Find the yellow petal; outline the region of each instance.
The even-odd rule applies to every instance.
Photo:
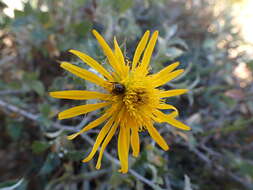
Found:
[[[184,72],[184,70],[183,69],[179,69],[179,70],[174,71],[166,75],[164,75],[157,79],[153,81],[152,80],[152,84],[156,87],[163,85],[172,80]]]
[[[127,138],[127,151],[128,149],[127,154],[127,159],[128,157],[130,145],[130,128],[131,127],[127,126],[126,127],[127,132],[126,130]]]
[[[78,136],[79,135],[91,129],[96,127],[102,123],[112,115],[112,114],[115,110],[115,107],[117,106],[113,106],[107,110],[102,116],[95,120],[89,123],[87,126],[83,127],[83,129],[78,132],[68,136],[68,138],[67,136],[68,140],[72,140]]]
[[[71,50],[68,52],[70,52],[77,56],[84,62],[88,64],[88,65],[96,70],[109,80],[112,81],[113,81],[113,78],[109,72],[99,63],[91,57],[87,55],[86,54],[76,50]]]
[[[116,37],[114,37],[114,43],[115,51],[115,55],[118,61],[120,68],[122,72],[121,74],[125,75],[122,77],[125,77],[128,73],[128,68],[129,68],[125,63],[124,57],[122,52],[120,48],[116,39]]]
[[[184,130],[191,130],[191,128],[183,123],[179,121],[172,117],[168,117],[166,121],[167,123],[177,128]]]
[[[152,80],[155,80],[160,78],[164,76],[166,76],[177,67],[178,67],[179,63],[180,64],[179,62],[175,62],[175,63],[169,65],[157,73],[152,75],[151,76]]]
[[[136,157],[139,155],[140,147],[139,137],[138,130],[138,126],[134,126],[132,127],[131,128],[131,145],[133,152],[133,156]]]
[[[123,127],[120,126],[119,130],[118,141],[117,145],[118,147],[118,155],[121,167],[121,169],[124,164],[123,161],[124,163],[123,157],[124,159],[124,154],[122,144],[123,139],[124,141],[123,131]]]
[[[99,77],[93,73],[79,67],[74,65],[67,62],[61,62],[61,67],[75,75],[85,80],[88,80],[100,86],[104,87],[106,81]]]
[[[145,33],[137,46],[137,48],[136,48],[132,64],[132,68],[134,69],[137,65],[142,54],[146,46],[150,33],[150,32],[148,29]]]
[[[171,110],[169,109],[171,109],[175,111],[176,112],[176,116],[178,116],[178,112],[177,108],[171,105],[167,104],[160,104],[156,107],[159,109]]]
[[[158,110],[157,110],[155,111],[154,112],[154,113],[156,117],[157,118],[153,118],[157,121],[160,122],[166,122],[171,125],[177,128],[179,128],[185,130],[190,130],[191,128],[183,123],[175,119],[174,115],[173,114],[173,113],[166,115],[168,114],[165,114],[162,112]]]
[[[58,119],[61,119],[59,120],[70,118],[83,114],[99,109],[108,105],[112,103],[110,102],[102,102],[104,103],[90,104],[85,105],[77,106],[74,107],[61,112],[58,115]]]
[[[148,131],[150,135],[154,140],[163,150],[167,151],[169,148],[166,142],[163,138],[159,133],[150,122],[147,122],[147,126],[146,126]]]
[[[176,96],[184,94],[188,92],[188,89],[174,89],[176,90],[161,91],[160,90],[159,97],[162,98]]]
[[[120,73],[120,68],[118,64],[117,63],[116,58],[113,52],[102,36],[95,30],[92,31],[94,35],[98,41],[103,50],[105,55],[106,55],[109,61],[109,63],[112,67],[117,73]]]
[[[101,162],[104,151],[106,147],[112,138],[115,133],[116,130],[118,126],[118,123],[114,123],[105,139],[100,150],[99,156],[98,159],[96,166],[96,169],[100,169],[101,165]]]
[[[95,154],[103,140],[104,140],[105,137],[108,133],[111,127],[114,120],[113,116],[112,118],[110,118],[108,122],[103,127],[99,133],[97,137],[94,145],[91,152],[90,153],[86,158],[81,161],[83,162],[87,162],[91,160]]]
[[[129,127],[124,126],[120,126],[120,130],[118,140],[118,154],[121,165],[121,169],[119,171],[123,173],[126,173],[128,170],[128,161],[129,145],[129,138],[128,140],[129,132]]]
[[[66,91],[60,91],[50,92],[50,96],[55,98],[64,99],[81,100],[94,99],[109,100],[107,99],[111,96],[108,94],[106,94],[98,92],[91,91],[79,90],[70,90]]]
[[[165,114],[159,110],[154,110],[153,113],[153,115],[151,115],[152,119],[157,122],[160,123],[165,122],[166,119],[164,118],[171,117],[176,117],[178,116],[178,112],[175,111],[169,114]]]
[[[148,44],[144,53],[143,58],[141,62],[140,68],[146,73],[148,71],[147,68],[150,62],[151,57],[156,43],[158,36],[158,31],[155,31],[152,36]]]
[[[129,153],[130,135],[130,128],[125,126],[120,126],[120,129],[118,141],[118,154],[120,162],[121,167],[122,168],[118,171],[122,173],[127,173],[128,171],[128,157]]]

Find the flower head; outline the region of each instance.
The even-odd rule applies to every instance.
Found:
[[[59,119],[65,119],[84,114],[102,108],[106,108],[102,116],[91,122],[78,132],[67,137],[71,140],[75,138],[79,135],[98,126],[103,123],[104,124],[96,139],[95,143],[91,152],[83,161],[84,162],[91,160],[100,146],[101,147],[96,167],[98,170],[101,165],[101,161],[104,150],[118,130],[118,155],[121,165],[120,172],[125,173],[128,171],[128,158],[130,146],[131,146],[133,156],[137,157],[140,150],[139,132],[146,130],[158,145],[165,151],[169,149],[166,142],[154,126],[155,122],[165,122],[175,127],[185,130],[191,130],[188,126],[175,119],[178,114],[177,109],[172,105],[165,103],[165,98],[183,94],[187,92],[187,89],[163,90],[158,88],[180,75],[185,70],[181,69],[175,70],[179,63],[177,62],[166,67],[156,74],[149,74],[149,64],[158,36],[158,31],[155,31],[149,41],[150,32],[146,31],[139,43],[134,54],[132,62],[126,61],[115,37],[114,40],[114,50],[112,50],[103,38],[97,31],[93,30],[94,35],[98,41],[112,68],[111,72],[107,71],[101,64],[89,56],[76,50],[70,50],[70,52],[78,56],[81,60],[100,73],[102,77],[67,62],[62,62],[61,67],[75,75],[96,84],[104,89],[106,93],[82,90],[74,90],[51,92],[50,95],[55,98],[79,100],[95,99],[102,100],[99,103],[82,105],[71,108],[59,113]],[[165,114],[160,110],[172,110],[171,114]]]

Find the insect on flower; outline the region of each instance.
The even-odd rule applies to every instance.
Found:
[[[50,95],[55,98],[79,100],[97,99],[102,102],[94,104],[81,105],[66,110],[59,113],[58,118],[63,119],[70,118],[103,108],[104,108],[103,115],[85,126],[78,132],[67,137],[71,140],[79,135],[104,123],[97,137],[91,152],[82,162],[87,162],[93,158],[99,147],[101,147],[96,166],[97,170],[101,167],[101,163],[103,152],[114,135],[119,131],[118,136],[118,155],[121,165],[120,172],[125,173],[128,171],[128,162],[129,150],[131,146],[133,156],[137,157],[140,151],[140,146],[139,131],[147,131],[157,144],[165,151],[169,149],[166,142],[154,126],[155,122],[161,123],[165,122],[175,127],[185,130],[190,130],[190,127],[175,119],[178,115],[178,110],[173,106],[165,102],[166,98],[183,94],[187,92],[187,89],[162,90],[158,87],[160,87],[183,73],[183,69],[175,70],[179,63],[178,61],[166,67],[154,75],[149,73],[149,65],[154,48],[158,37],[158,30],[153,33],[149,41],[150,32],[147,30],[138,44],[131,62],[126,62],[115,37],[114,39],[114,50],[112,50],[103,38],[97,31],[93,30],[93,34],[98,41],[113,71],[110,72],[94,59],[82,52],[75,50],[70,50],[70,52],[78,57],[84,62],[94,69],[101,73],[102,78],[93,73],[67,62],[62,62],[61,67],[82,79],[87,80],[101,87],[106,91],[105,93],[85,90],[74,90],[51,92]],[[170,114],[165,114],[162,110],[172,110]]]
[[[117,94],[115,95],[124,94],[125,90],[125,86],[124,85],[117,82],[113,82],[112,91],[112,93]]]

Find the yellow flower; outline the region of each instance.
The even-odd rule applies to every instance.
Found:
[[[101,146],[96,168],[99,169],[101,165],[101,161],[104,150],[116,132],[119,131],[118,136],[118,155],[121,165],[120,172],[125,173],[128,171],[128,158],[130,146],[134,157],[138,156],[140,148],[139,132],[146,130],[157,144],[165,151],[170,148],[154,126],[155,122],[165,122],[175,127],[185,130],[191,130],[188,126],[175,119],[178,114],[177,109],[173,106],[165,103],[165,98],[180,95],[186,93],[188,89],[162,90],[158,88],[180,75],[185,70],[181,69],[175,70],[179,63],[177,62],[166,67],[156,74],[149,74],[149,64],[158,36],[158,31],[154,32],[149,41],[150,32],[146,31],[136,48],[132,62],[126,61],[122,52],[115,38],[114,39],[114,50],[112,50],[103,38],[97,31],[93,30],[93,33],[104,52],[113,71],[109,72],[98,62],[89,56],[76,50],[69,50],[74,54],[91,67],[100,73],[104,77],[100,77],[93,73],[81,68],[67,62],[62,62],[61,67],[75,75],[98,85],[104,89],[105,93],[99,92],[80,90],[74,90],[51,92],[50,95],[55,98],[79,100],[98,99],[102,101],[95,104],[90,104],[78,106],[71,108],[59,113],[59,119],[71,118],[83,114],[102,108],[106,107],[102,116],[91,122],[78,132],[67,137],[71,140],[79,135],[98,126],[103,123],[105,123],[98,135],[92,150],[88,156],[82,162],[87,162],[91,160],[100,146]],[[174,110],[169,114],[165,114],[160,110]]]

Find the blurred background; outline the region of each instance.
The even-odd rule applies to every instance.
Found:
[[[57,190],[122,189],[206,190],[253,190],[253,100],[252,72],[253,68],[253,0],[247,0],[89,0],[0,0],[0,160],[0,190],[51,189]],[[186,70],[184,75],[168,84],[164,88],[187,88],[191,91],[186,95],[170,99],[171,103],[180,109],[180,120],[192,127],[192,131],[184,132],[164,124],[157,127],[170,146],[170,151],[166,152],[157,147],[146,132],[141,132],[141,155],[137,158],[129,157],[131,169],[126,175],[118,173],[117,149],[116,138],[110,143],[104,156],[101,170],[95,170],[96,158],[85,164],[80,161],[90,152],[99,128],[87,133],[73,141],[68,141],[65,136],[79,129],[101,114],[95,111],[87,115],[57,122],[57,113],[61,110],[86,102],[58,100],[48,97],[48,91],[68,89],[96,89],[97,87],[73,76],[60,68],[58,61],[70,61],[88,69],[87,65],[82,63],[68,52],[69,49],[76,49],[87,53],[103,63],[105,58],[90,31],[94,28],[101,32],[109,43],[115,34],[127,57],[131,59],[137,43],[145,30],[159,30],[159,37],[151,65],[154,72],[175,61],[181,61],[181,67]]]

